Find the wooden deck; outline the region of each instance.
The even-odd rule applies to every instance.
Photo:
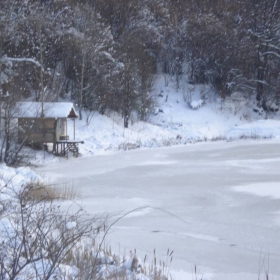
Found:
[[[54,149],[55,147],[54,154],[57,156],[67,156],[68,158],[68,153],[71,152],[73,153],[73,156],[78,157],[79,151],[79,144],[83,144],[84,142],[85,141],[67,140],[62,140],[60,141],[56,141]]]

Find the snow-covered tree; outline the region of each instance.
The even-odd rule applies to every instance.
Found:
[[[113,77],[118,71],[119,63],[114,57],[114,46],[113,39],[110,28],[104,24],[98,13],[90,6],[84,6],[75,8],[75,18],[71,27],[65,32],[63,45],[65,72],[68,78],[72,81],[73,89],[72,96],[76,99],[80,109],[84,108],[90,110],[104,110],[108,105],[110,98]]]
[[[271,1],[250,1],[247,5],[251,12],[251,19],[246,19],[248,27],[247,33],[250,39],[251,48],[249,52],[253,59],[253,66],[255,70],[252,74],[251,80],[256,90],[256,97],[263,109],[267,110],[269,100],[275,100],[278,90],[280,75],[279,71],[280,63],[280,3],[276,0]]]

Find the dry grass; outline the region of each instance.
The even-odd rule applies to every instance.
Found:
[[[146,256],[144,260],[143,270],[143,274],[148,275],[151,279],[156,280],[165,280],[172,279],[172,275],[170,273],[170,268],[173,258],[173,251],[172,251],[168,249],[167,252],[165,260],[160,260],[158,261],[156,256],[156,252],[154,249],[153,259],[151,264],[146,264]]]
[[[115,267],[117,268],[120,264],[118,257],[112,253],[110,249],[106,251],[102,250],[101,252],[99,251],[100,247],[95,243],[95,240],[92,240],[90,244],[85,245],[80,243],[78,244],[70,250],[64,259],[64,264],[77,267],[79,272],[74,279],[80,280],[85,279],[104,279],[103,275],[106,275],[106,279],[125,279],[126,275],[125,270],[121,269],[111,269]],[[101,269],[102,273],[99,273]]]
[[[43,182],[38,181],[34,181],[29,183],[28,188],[29,189],[28,194],[28,200],[33,200],[37,201],[44,200],[48,201],[59,200],[74,200],[78,198],[77,190],[75,189],[73,184],[66,183],[57,185],[51,184],[47,184]]]
[[[153,258],[148,264],[146,256],[143,264],[136,255],[136,251],[131,251],[127,257],[113,254],[110,247],[105,251],[103,250],[99,252],[100,247],[92,240],[92,244],[88,244],[85,246],[80,244],[76,246],[69,252],[64,260],[64,264],[77,267],[80,272],[74,278],[78,280],[87,279],[95,279],[134,280],[138,279],[141,274],[152,280],[165,280],[172,279],[170,272],[170,267],[172,260],[172,256],[173,252],[167,251],[166,261],[157,261],[155,250]]]

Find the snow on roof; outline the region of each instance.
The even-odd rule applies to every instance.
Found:
[[[72,102],[44,102],[43,105],[44,117],[47,118],[74,118],[78,117]],[[19,118],[37,118],[41,117],[42,107],[41,108],[42,104],[41,102],[22,102],[17,104],[15,112],[14,117]]]

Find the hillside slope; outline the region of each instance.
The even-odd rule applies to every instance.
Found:
[[[164,77],[159,75],[155,83],[153,93],[155,97],[154,114],[150,115],[146,122],[137,121],[132,118],[127,129],[123,128],[123,120],[120,115],[113,112],[107,112],[104,115],[94,112],[89,125],[86,125],[86,111],[84,114],[84,120],[80,121],[76,120],[76,138],[85,141],[85,144],[80,146],[80,152],[82,156],[85,156],[102,153],[106,151],[114,151],[141,148],[149,148],[199,142],[200,141],[225,140],[232,140],[242,138],[253,138],[257,139],[266,138],[274,138],[280,136],[280,125],[278,113],[271,113],[267,120],[264,113],[260,114],[253,111],[254,100],[249,101],[244,99],[230,98],[223,101],[207,86],[201,85],[196,86],[187,84],[183,85],[177,90],[174,83],[170,81],[168,86],[165,86]],[[69,134],[71,138],[73,134],[73,127],[70,122],[69,127]],[[188,99],[192,100],[189,102],[185,101]]]

